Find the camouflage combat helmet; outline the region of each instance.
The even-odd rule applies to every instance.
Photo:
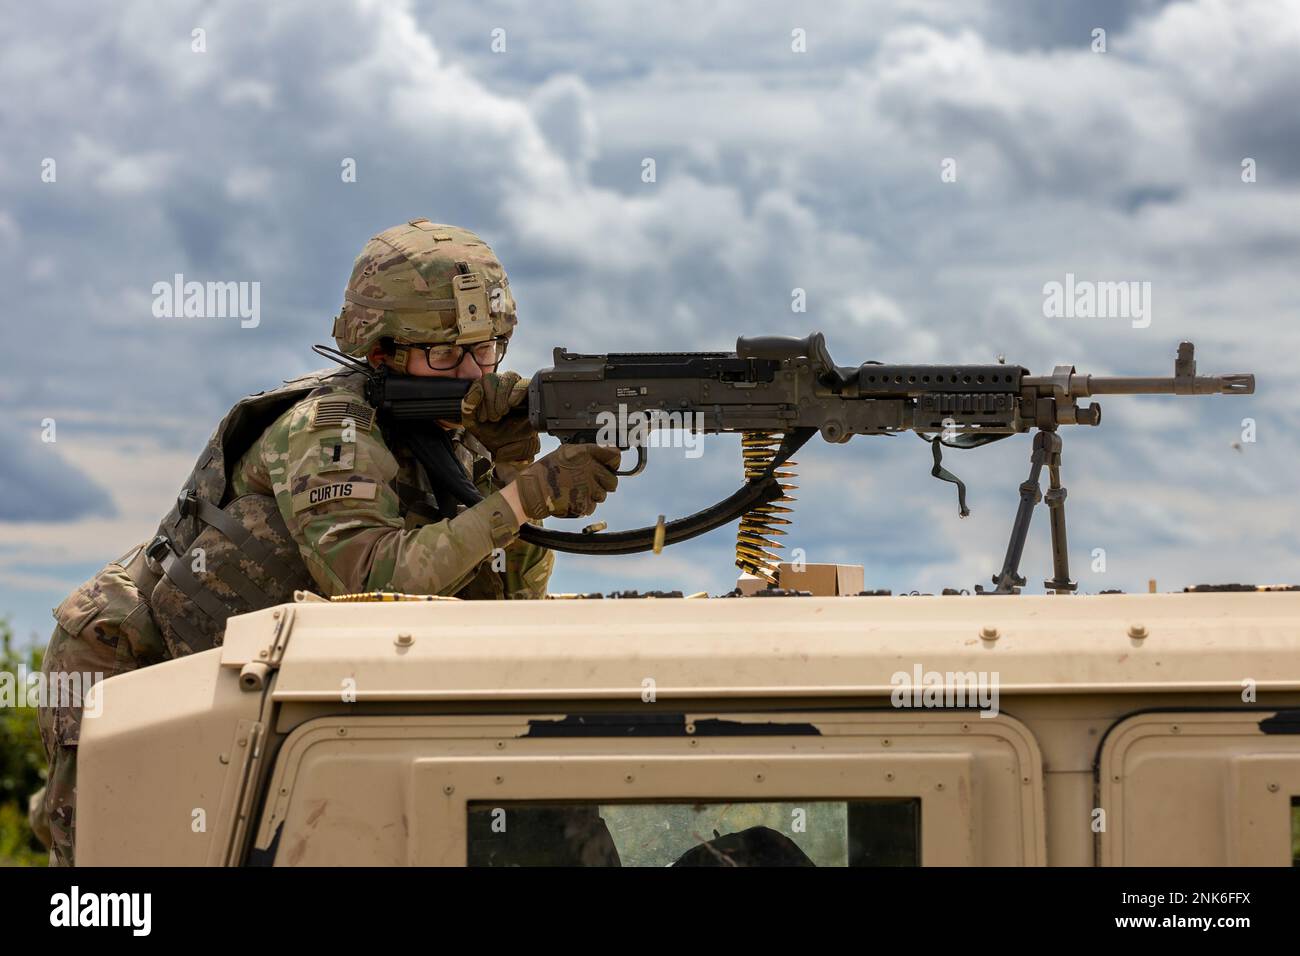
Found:
[[[415,344],[472,344],[510,335],[516,322],[516,309],[505,272],[492,249],[475,233],[455,226],[436,224],[426,219],[416,219],[388,229],[370,239],[357,259],[345,293],[345,303],[334,324],[333,334],[341,351],[363,359],[381,339],[390,339],[399,347],[394,362],[403,368],[407,351],[399,346]]]

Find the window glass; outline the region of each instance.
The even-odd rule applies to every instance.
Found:
[[[901,799],[748,801],[591,803],[522,801],[468,804],[468,864],[474,866],[917,866],[920,861],[920,798]]]
[[[1293,797],[1291,805],[1291,847],[1293,866],[1300,867],[1300,797]]]

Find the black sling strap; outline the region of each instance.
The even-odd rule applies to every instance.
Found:
[[[241,551],[251,558],[271,576],[281,582],[289,582],[295,579],[295,573],[279,560],[269,548],[252,534],[244,525],[209,502],[195,499],[196,513],[200,521],[217,529]]]
[[[239,613],[237,609],[228,606],[219,599],[198,580],[184,560],[173,552],[169,541],[164,536],[159,536],[150,545],[149,556],[158,562],[167,578],[191,600],[195,605],[212,619],[222,621],[234,614]]]

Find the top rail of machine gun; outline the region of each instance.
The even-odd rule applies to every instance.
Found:
[[[857,367],[840,367],[831,360],[820,332],[803,339],[780,336],[740,337],[735,352],[665,352],[582,354],[556,348],[554,368],[542,373],[553,381],[580,380],[704,378],[739,387],[755,382],[772,380],[777,371],[806,369],[824,392],[842,398],[913,397],[929,393],[986,392],[1013,394],[1032,389],[1041,396],[1069,399],[1106,394],[1251,394],[1255,389],[1254,375],[1245,373],[1197,376],[1192,342],[1180,343],[1173,376],[1098,376],[1078,373],[1072,366],[1057,366],[1052,375],[1032,375],[1023,367],[1000,364],[978,365],[913,365],[866,363]]]

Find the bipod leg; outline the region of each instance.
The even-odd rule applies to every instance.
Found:
[[[1067,537],[1064,504],[1067,493],[1060,480],[1061,453],[1062,441],[1059,434],[1049,433],[1051,440],[1046,462],[1049,470],[1049,489],[1043,498],[1049,510],[1054,577],[1044,582],[1044,588],[1057,594],[1077,591],[1077,582],[1070,581]]]
[[[1029,477],[1019,486],[1020,500],[1001,572],[992,578],[995,588],[991,593],[979,589],[980,593],[1017,594],[1026,581],[1018,572],[1034,506],[1042,500],[1040,484],[1042,470],[1047,459],[1051,445],[1050,438],[1057,438],[1052,432],[1038,431],[1033,442]]]

